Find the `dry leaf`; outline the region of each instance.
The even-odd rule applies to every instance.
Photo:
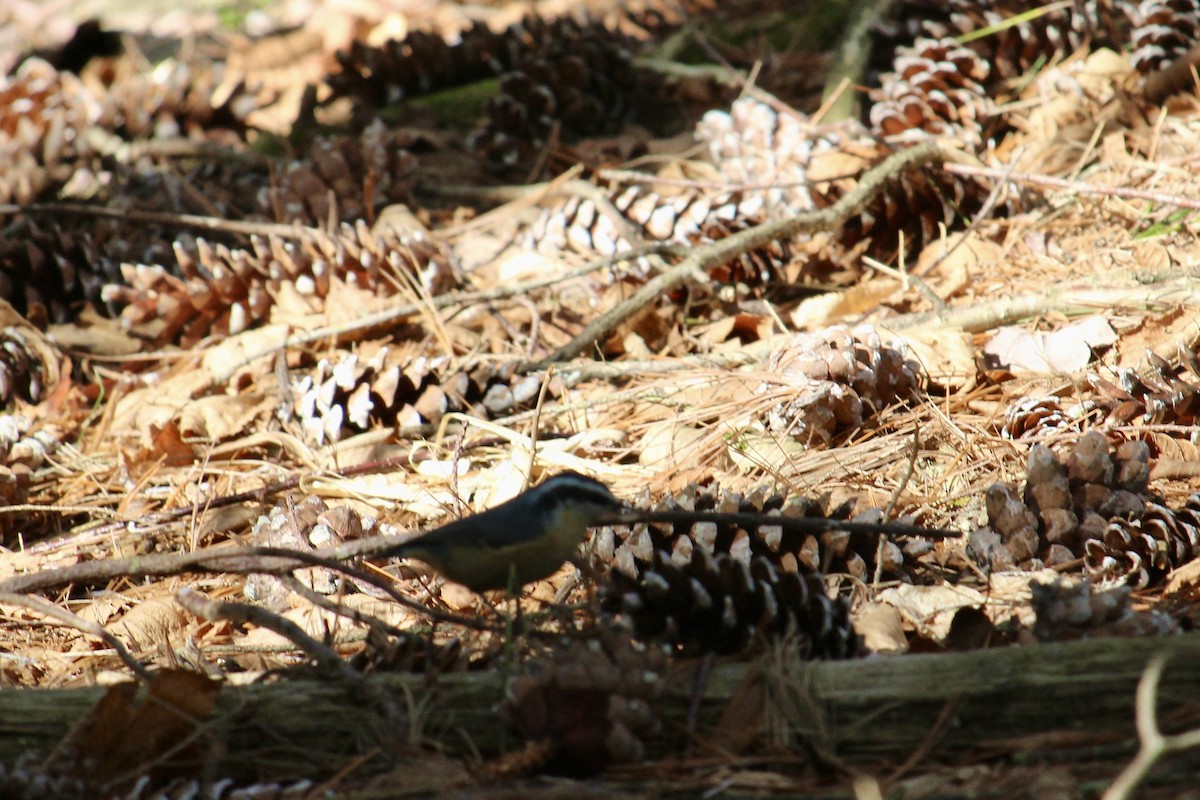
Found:
[[[275,408],[275,402],[254,394],[218,395],[201,398],[185,406],[179,418],[179,432],[188,440],[223,441],[253,430],[252,422],[267,420]]]
[[[192,463],[196,454],[194,448],[183,440],[177,424],[172,420],[161,428],[151,424],[149,430],[151,441],[150,446],[131,459],[131,464],[143,464],[156,462],[161,459],[168,465],[180,465]]]
[[[639,463],[647,466],[664,465],[668,466],[696,459],[696,448],[709,436],[707,432],[691,425],[666,420],[648,426],[640,444]]]
[[[993,366],[1010,369],[1015,372],[1022,371],[1049,374],[1077,372],[1087,366],[1097,349],[1110,346],[1118,339],[1116,333],[1105,319],[1099,316],[1092,316],[1050,333],[1031,333],[1021,328],[1010,326],[1003,327],[984,345],[983,352],[990,357]]]
[[[102,317],[89,307],[83,310],[72,324],[50,325],[47,333],[59,346],[79,350],[97,355],[114,356],[130,355],[141,351],[144,341],[130,335],[118,319]]]
[[[921,635],[935,641],[942,641],[948,633],[955,614],[959,608],[966,606],[978,607],[984,604],[986,597],[974,589],[946,584],[923,586],[903,584],[898,587],[886,589],[879,594],[878,601],[894,606],[905,620]]]
[[[125,784],[146,774],[156,782],[195,774],[204,767],[202,729],[214,706],[220,690],[220,684],[201,674],[180,670],[159,671],[147,687],[125,682],[111,687],[92,710],[71,731],[57,750],[69,762],[54,765],[94,785]]]
[[[868,602],[854,615],[854,629],[863,639],[864,644],[869,651],[885,653],[900,653],[907,652],[909,648],[908,640],[903,631],[901,614],[895,606],[886,603]]]
[[[948,300],[971,284],[973,276],[990,274],[1005,252],[1000,245],[973,232],[955,232],[947,235],[927,245],[920,254],[912,270],[914,274],[921,275],[941,299]]]
[[[170,642],[173,634],[183,629],[187,621],[178,605],[170,598],[153,598],[138,604],[110,626],[112,632],[134,650],[152,648],[156,645]]]
[[[892,279],[879,279],[860,284],[842,292],[831,292],[807,299],[801,303],[790,315],[790,321],[796,328],[804,330],[821,328],[850,316],[856,316],[876,308],[880,303],[904,288],[900,282]]]
[[[975,386],[977,374],[974,346],[970,335],[961,329],[938,326],[925,326],[895,331],[879,325],[880,331],[903,342],[909,348],[911,357],[920,365],[932,384],[952,392],[968,391]]]

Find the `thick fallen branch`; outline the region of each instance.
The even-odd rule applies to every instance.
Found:
[[[790,764],[798,753],[817,752],[866,770],[887,770],[917,754],[924,760],[959,760],[984,753],[995,759],[1023,753],[1065,760],[1095,756],[1089,746],[1104,746],[1122,755],[1105,760],[1110,778],[1136,750],[1135,695],[1142,672],[1155,655],[1168,658],[1157,700],[1165,728],[1174,729],[1181,714],[1196,714],[1195,699],[1200,693],[1200,634],[1155,639],[1098,640],[972,652],[886,657],[847,662],[801,662],[792,654],[775,654],[751,663],[721,664],[712,671],[698,719],[696,755],[716,754],[775,753]],[[329,774],[372,752],[382,769],[397,750],[420,740],[466,758],[475,750],[487,759],[500,753],[507,737],[495,708],[502,695],[499,674],[492,672],[440,676],[370,675],[365,678],[374,691],[389,693],[410,718],[400,725],[375,702],[364,702],[361,690],[343,682],[302,680],[223,688],[209,723],[214,743],[208,774],[265,780]],[[46,754],[95,703],[104,689],[0,691],[0,763],[10,764],[22,754]],[[671,681],[657,708],[665,723],[659,738],[649,743],[651,758],[683,753],[692,682],[682,675]]]

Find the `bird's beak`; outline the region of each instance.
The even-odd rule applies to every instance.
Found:
[[[643,510],[632,507],[625,507],[620,509],[616,509],[608,512],[595,522],[595,525],[617,525],[628,524],[640,521],[645,518],[647,512]]]

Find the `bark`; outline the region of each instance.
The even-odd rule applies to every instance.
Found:
[[[718,664],[710,673],[697,727],[699,742],[714,741],[725,753],[742,750],[815,753],[872,770],[894,766],[919,753],[922,759],[959,760],[969,751],[1002,756],[1064,748],[1120,745],[1118,752],[1133,752],[1135,687],[1148,661],[1159,652],[1169,657],[1157,702],[1162,726],[1167,732],[1197,725],[1196,697],[1200,697],[1200,633],[1157,639],[1108,639],[970,652],[882,657],[846,662],[804,662],[779,651],[749,663]],[[518,745],[495,711],[503,696],[498,674],[470,673],[429,678],[407,675],[371,675],[364,684],[310,678],[222,688],[213,713],[202,727],[207,775],[277,780],[328,775],[367,753],[391,763],[427,751],[431,744],[447,754],[492,756]],[[62,690],[9,690],[0,692],[0,763],[11,764],[24,753],[47,754],[86,715],[105,689],[97,687]],[[693,684],[694,664],[674,676],[659,703],[663,731],[648,745],[651,758],[684,752],[686,715]],[[381,692],[395,699],[391,704],[377,702]],[[1123,757],[1112,762],[1113,772],[1126,761]]]

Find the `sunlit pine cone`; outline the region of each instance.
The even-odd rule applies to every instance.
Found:
[[[1126,42],[1129,25],[1124,5],[1102,0],[1086,0],[1048,9],[1036,0],[904,0],[891,6],[887,16],[876,28],[880,36],[881,59],[885,59],[896,49],[920,38],[953,39],[990,29],[989,35],[972,38],[966,45],[995,67],[994,78],[1004,80],[1023,75],[1038,62],[1058,55],[1068,55],[1089,42],[1093,47],[1121,45]],[[1018,19],[1032,11],[1042,12]]]
[[[869,117],[873,127],[885,136],[912,138],[911,131],[922,135],[951,136],[977,147],[982,143],[982,122],[990,112],[990,101],[984,86],[990,71],[989,64],[974,52],[950,39],[939,40],[919,39],[909,48],[902,48],[895,59],[894,71],[883,76],[880,88],[874,95]]]
[[[222,80],[223,65],[219,63],[198,66],[168,59],[151,70],[122,75],[110,85],[101,100],[96,124],[125,141],[184,138],[231,143],[243,141],[247,130],[245,119],[255,108],[255,100],[242,89],[224,97],[215,95]]]
[[[414,425],[427,421],[416,408],[422,408],[431,421],[437,421],[449,408],[433,377],[440,360],[407,356],[406,349],[383,347],[372,353],[347,353],[334,362],[324,357],[309,372],[293,371],[291,382],[291,417],[298,421],[305,438],[318,445],[341,440],[349,435],[367,430],[371,424],[390,425]]]
[[[286,501],[276,505],[265,515],[260,515],[252,527],[252,544],[257,547],[271,547],[310,552],[374,534],[378,525],[373,517],[361,515],[348,506],[329,507],[317,496],[311,495],[298,502]],[[245,598],[277,612],[289,606],[292,590],[276,576],[267,574],[251,574],[242,588]],[[347,589],[342,574],[321,565],[297,569],[292,573],[295,578],[318,594],[330,595]],[[375,591],[368,585],[358,589]]]
[[[421,346],[399,342],[388,346],[365,345],[336,359],[324,358],[309,370],[293,369],[291,387],[293,400],[288,418],[298,420],[306,439],[317,444],[333,442],[380,425],[404,428],[438,424],[446,413],[460,412],[484,419],[500,417],[533,407],[547,379],[543,373],[517,374],[515,362],[495,362],[484,360],[469,365],[453,365],[445,356],[428,356]],[[564,392],[562,379],[553,375],[547,387],[547,398],[557,398]]]
[[[855,188],[857,176],[896,152],[856,121],[833,125],[815,125],[803,113],[782,114],[763,102],[744,97],[734,102],[729,111],[708,111],[695,130],[698,141],[707,144],[713,165],[730,187],[735,224],[776,219],[827,207]],[[824,260],[838,262],[838,252],[858,251],[866,241],[871,255],[888,260],[902,231],[908,242],[932,242],[940,226],[983,200],[989,190],[980,183],[931,177],[919,172],[902,174],[845,225],[828,245],[832,252],[807,258],[811,272]],[[773,266],[763,277],[769,279],[794,257],[787,251],[775,257]],[[709,220],[723,220],[730,214],[715,197]],[[808,236],[784,244],[791,250]]]
[[[1200,366],[1195,353],[1183,353],[1183,372],[1155,354],[1149,352],[1147,365],[1139,370],[1124,368],[1114,369],[1116,383],[1096,374],[1088,374],[1088,381],[1097,394],[1096,405],[1108,411],[1108,421],[1114,424],[1164,424],[1190,426],[1195,425],[1200,409]]]
[[[63,433],[58,426],[44,422],[37,424],[24,415],[17,413],[2,413],[0,417],[0,465],[10,467],[21,466],[31,470],[43,467],[48,456],[52,456],[62,443]]]
[[[160,265],[122,265],[124,285],[108,284],[102,295],[105,301],[123,305],[122,318],[130,328],[155,341],[176,341],[186,346],[210,335],[238,333],[265,322],[278,295],[285,291],[310,299],[317,308],[338,282],[384,296],[392,295],[412,277],[430,294],[439,294],[457,283],[459,273],[448,248],[419,232],[398,234],[393,227],[375,234],[359,219],[354,227],[344,223],[335,234],[309,230],[298,242],[274,237],[252,236],[250,250],[210,244],[202,238],[176,240],[174,247],[180,278]]]
[[[527,231],[523,245],[548,253],[566,250],[584,255],[615,254],[633,247],[631,240],[648,239],[698,246],[717,240],[761,222],[762,200],[755,195],[740,192],[715,194],[695,191],[662,194],[634,184],[619,190],[612,197],[611,206],[602,208],[589,198],[572,197],[544,212]],[[721,265],[712,271],[713,279],[723,283],[742,281],[763,282],[778,274],[780,268],[791,260],[795,249],[787,241],[772,241],[726,265]]]
[[[745,96],[733,102],[728,111],[717,109],[707,112],[696,126],[696,139],[707,147],[710,160],[731,188],[757,200],[762,207],[753,211],[755,216],[769,218],[813,210],[828,203],[827,199],[817,195],[811,167],[823,157],[837,153],[844,147],[857,145],[856,137],[867,133],[859,127],[820,128],[799,112],[781,113],[768,104]]]
[[[57,426],[44,420],[38,423],[23,413],[0,413],[0,504],[11,506],[27,502],[35,471],[45,466],[48,457],[53,455],[62,443],[64,432]],[[14,536],[20,531],[29,529],[25,527],[26,520],[17,514],[9,516],[8,529]],[[16,546],[6,537],[0,535],[0,541],[7,546]]]
[[[1128,4],[1126,10],[1133,27],[1130,38],[1132,50],[1131,63],[1139,73],[1146,74],[1164,68],[1186,54],[1200,39],[1200,3],[1195,0],[1144,0],[1135,6]]]
[[[572,197],[547,210],[529,230],[527,245],[548,252],[566,249],[583,254],[615,254],[646,238],[689,245],[705,244],[770,219],[815,208],[805,172],[814,154],[834,153],[842,138],[837,135],[817,135],[797,116],[780,115],[765,104],[748,98],[735,102],[729,111],[710,111],[696,127],[697,140],[708,146],[712,163],[696,176],[705,182],[713,181],[712,168],[731,186],[728,191],[633,184],[610,188],[611,208],[600,207],[591,199]],[[713,277],[722,283],[769,280],[794,257],[792,243],[778,240],[730,264],[718,267]]]
[[[840,432],[856,429],[887,406],[914,397],[920,382],[920,367],[906,357],[903,345],[885,343],[873,327],[865,326],[848,329],[843,326],[832,326],[820,332],[798,334],[771,354],[764,365],[763,372],[774,377],[756,388],[755,394],[771,404],[765,415],[769,429],[806,441],[827,444]]]
[[[1003,438],[1015,440],[1038,440],[1052,434],[1070,429],[1074,423],[1071,415],[1061,404],[1058,398],[1053,396],[1031,396],[1017,399],[1006,406],[1001,431]]]
[[[11,308],[3,307],[6,324],[0,330],[0,408],[12,407],[18,400],[37,405],[59,382],[61,365],[64,359],[63,355],[56,345],[39,330],[16,315]]]
[[[1158,503],[1148,502],[1139,516],[1131,518],[1117,517],[1110,520],[1101,537],[1090,538],[1083,544],[1088,571],[1099,578],[1108,579],[1123,578],[1138,588],[1160,583],[1170,571],[1194,560],[1200,553],[1200,495],[1191,495],[1181,509],[1170,509]]]
[[[559,645],[554,652],[532,661],[531,671],[512,680],[501,714],[527,742],[547,741],[551,744],[552,770],[589,775],[610,764],[641,763],[646,757],[645,739],[659,728],[656,701],[666,683],[668,652],[660,646],[642,644],[621,630],[601,625],[582,632],[581,638],[572,638]]]
[[[1025,487],[1021,494],[1009,484],[997,483],[988,488],[987,505],[990,529],[973,532],[969,547],[981,561],[997,569],[1019,565],[1032,568],[1069,562],[1085,555],[1090,573],[1109,579],[1128,573],[1138,580],[1155,578],[1157,574],[1141,574],[1144,560],[1138,552],[1140,538],[1126,534],[1157,502],[1147,492],[1149,477],[1149,447],[1141,441],[1123,442],[1114,453],[1103,434],[1093,430],[1080,438],[1062,460],[1044,446],[1036,445],[1030,450]],[[1174,559],[1190,558],[1186,535],[1174,552]],[[1133,547],[1134,555],[1127,559],[1114,557],[1113,552],[1122,552]],[[1179,539],[1165,534],[1159,539]]]
[[[1103,2],[1076,2],[1048,9],[1034,0],[953,0],[947,3],[930,3],[925,0],[908,0],[894,5],[887,20],[879,28],[882,35],[873,63],[878,71],[880,88],[871,93],[877,105],[869,111],[873,128],[885,135],[918,138],[922,135],[951,136],[978,147],[1001,134],[1006,123],[1002,116],[991,113],[995,100],[1010,84],[1024,80],[1042,62],[1071,54],[1085,45],[1123,47],[1129,25],[1118,4]],[[987,36],[971,36],[986,29]]]
[[[908,565],[928,549],[928,543],[911,539],[902,547],[886,538],[881,549],[878,536],[840,532],[804,533],[765,524],[749,531],[731,523],[698,522],[637,524],[628,528],[608,527],[595,530],[592,537],[594,559],[601,569],[614,568],[633,578],[654,561],[656,551],[668,552],[676,563],[687,563],[696,549],[716,558],[726,553],[743,562],[761,555],[782,572],[805,570],[827,574],[846,574],[865,581],[876,573],[876,556],[882,554],[881,574],[890,580],[909,580]],[[791,518],[815,518],[878,522],[877,511],[851,516],[853,501],[828,510],[824,501],[802,496],[787,497],[764,486],[744,494],[713,486],[692,486],[654,505],[633,497],[634,504],[656,511],[700,511],[730,513],[776,514]]]
[[[92,154],[84,136],[98,113],[97,101],[75,75],[58,71],[41,59],[28,59],[12,75],[0,77],[0,162],[5,166],[0,172],[0,203],[29,203],[40,198],[49,187],[65,183],[78,166],[78,160]]]

